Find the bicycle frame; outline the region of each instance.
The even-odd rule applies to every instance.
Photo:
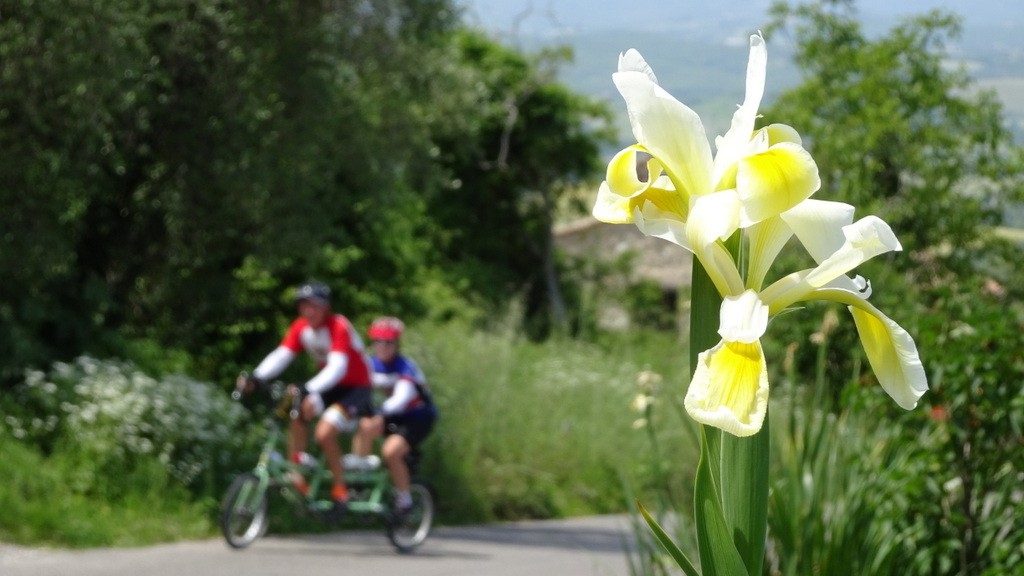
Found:
[[[296,508],[310,511],[329,522],[335,510],[335,503],[328,498],[321,498],[319,494],[332,484],[332,474],[323,461],[318,459],[315,466],[302,465],[291,461],[282,454],[284,435],[277,423],[271,420],[255,468],[237,477],[223,499],[220,517],[221,529],[229,545],[235,548],[245,548],[265,533],[269,519],[267,513],[268,493],[271,488],[280,488],[283,496]],[[396,513],[392,504],[392,486],[390,474],[384,465],[369,469],[345,469],[345,480],[350,494],[345,511],[356,516],[376,516],[384,521],[388,537],[399,551],[409,552],[424,541],[430,532],[434,515],[434,502],[432,489],[417,480],[412,487],[415,502],[413,515]],[[293,473],[302,473],[309,487],[308,495],[304,495],[295,488],[289,477]]]

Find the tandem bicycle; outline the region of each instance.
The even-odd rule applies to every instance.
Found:
[[[219,522],[223,536],[230,546],[237,549],[245,548],[266,534],[270,518],[268,514],[269,496],[272,491],[277,492],[299,512],[307,513],[330,525],[337,521],[335,506],[329,495],[332,478],[329,467],[319,457],[303,463],[293,462],[284,455],[287,437],[277,422],[297,407],[287,392],[287,386],[280,381],[263,385],[278,407],[274,414],[268,418],[268,431],[256,464],[252,470],[238,475],[231,484],[221,502]],[[394,506],[392,482],[387,469],[375,455],[359,459],[347,453],[343,459],[346,484],[350,493],[345,515],[382,521],[389,542],[400,552],[410,552],[423,543],[430,534],[436,511],[434,494],[429,485],[414,475],[410,487],[413,503],[411,509],[400,512]],[[296,473],[302,474],[308,482],[309,490],[304,496],[293,484],[291,478]],[[241,398],[241,391],[236,389],[231,395],[236,401]],[[411,459],[418,459],[418,453],[413,453]],[[410,470],[414,470],[415,462],[410,462]]]

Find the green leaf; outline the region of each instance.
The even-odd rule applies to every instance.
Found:
[[[655,536],[676,562],[679,567],[689,576],[700,576],[700,574],[678,546],[674,543],[668,535],[660,526],[641,503],[637,499],[636,504],[641,514],[647,522]]]
[[[750,574],[739,551],[734,542],[732,532],[724,516],[720,494],[712,469],[712,460],[707,441],[706,426],[702,426],[702,451],[696,474],[695,489],[695,517],[701,566],[705,576],[733,576]]]
[[[767,518],[769,479],[769,419],[767,415],[760,432],[751,437],[743,438],[721,433],[721,472],[719,477],[724,517],[732,533],[732,538],[747,568],[747,574],[760,576],[762,568],[767,527]]]

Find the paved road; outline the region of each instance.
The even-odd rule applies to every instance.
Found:
[[[464,575],[509,576],[516,575],[539,576],[625,576],[629,575],[625,547],[632,537],[627,518],[620,516],[598,516],[565,520],[526,522],[481,526],[437,528],[427,541],[413,554],[396,554],[381,530],[353,531],[302,537],[268,536],[243,551],[232,551],[221,539],[215,539],[130,549],[103,549],[80,551],[20,548],[0,543],[0,576],[220,576],[226,574],[253,576],[295,576],[299,574],[401,574],[405,576],[459,576]]]

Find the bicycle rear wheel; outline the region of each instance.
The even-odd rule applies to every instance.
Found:
[[[426,540],[430,533],[435,516],[436,508],[432,490],[422,482],[414,481],[410,487],[413,504],[410,510],[400,515],[396,514],[387,522],[387,536],[398,551],[405,553],[412,551]]]
[[[237,477],[230,486],[223,499],[219,517],[221,530],[228,544],[234,548],[245,548],[265,534],[269,523],[268,508],[268,498],[266,490],[261,488],[259,479],[254,473],[246,473]]]

